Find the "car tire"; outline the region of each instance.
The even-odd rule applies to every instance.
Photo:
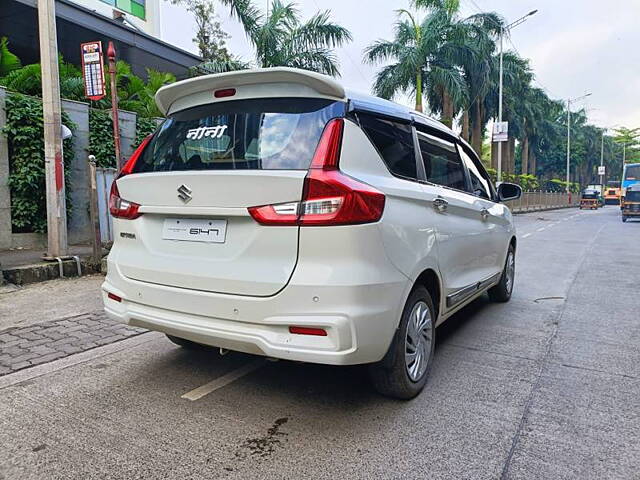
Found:
[[[177,345],[186,349],[193,350],[203,349],[207,347],[202,344],[168,334],[165,334],[168,339],[169,340],[176,345]]]
[[[419,285],[415,287],[409,296],[403,310],[400,322],[388,351],[381,361],[369,366],[369,374],[374,387],[381,394],[390,397],[403,400],[409,400],[419,394],[426,384],[433,362],[435,347],[435,327],[437,316],[430,293],[424,286]]]
[[[623,216],[622,217],[622,221],[623,223],[627,221],[627,217]]]
[[[495,302],[506,302],[510,300],[512,294],[515,275],[515,248],[510,244],[507,254],[503,271],[499,283],[488,290],[488,294],[491,300]]]

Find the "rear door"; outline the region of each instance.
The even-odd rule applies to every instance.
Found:
[[[201,105],[171,114],[151,140],[130,174],[118,179],[117,184],[121,198],[140,204],[141,217],[134,220],[117,220],[115,254],[118,267],[123,275],[134,280],[196,290],[244,295],[266,296],[275,294],[286,285],[296,265],[298,248],[298,226],[262,227],[248,215],[247,207],[300,201],[305,176],[324,127],[330,119],[344,115],[344,103],[318,98],[259,98]]]
[[[418,130],[418,142],[424,166],[427,182],[424,186],[425,198],[438,214],[435,227],[437,232],[439,266],[445,290],[447,307],[453,307],[477,291],[478,285],[489,274],[487,266],[491,248],[481,217],[481,208],[474,197],[469,194],[466,170],[458,153],[455,143],[437,135]]]

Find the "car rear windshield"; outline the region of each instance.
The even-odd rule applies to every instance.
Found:
[[[199,106],[172,114],[158,129],[134,168],[134,173],[198,170],[264,169],[308,169],[325,124],[332,118],[344,116],[345,103],[323,99],[278,98],[229,101]]]

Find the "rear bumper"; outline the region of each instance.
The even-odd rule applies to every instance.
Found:
[[[153,284],[130,279],[121,274],[116,261],[108,258],[108,274],[102,286],[105,311],[112,318],[128,324],[166,333],[200,343],[231,350],[283,359],[335,365],[360,364],[380,361],[387,351],[397,327],[403,306],[411,288],[411,282],[388,262],[379,242],[374,241],[376,230],[367,227],[369,242],[342,243],[342,251],[334,255],[334,265],[329,265],[326,257],[329,250],[313,248],[319,258],[311,251],[305,256],[305,241],[301,240],[300,260],[287,286],[274,296],[258,297],[223,294]],[[288,326],[306,326],[326,329],[327,336],[290,334]],[[122,301],[118,302],[108,298],[108,292],[121,297]],[[359,256],[353,255],[352,249],[361,252]],[[328,231],[316,235],[328,235]]]
[[[397,306],[406,289],[405,282],[374,286],[329,288],[297,287],[291,285],[274,297],[238,297],[184,290],[121,279],[132,284],[125,289],[129,292],[135,290],[141,294],[138,298],[154,298],[163,297],[164,301],[151,301],[154,306],[126,299],[131,297],[115,285],[111,274],[102,287],[106,313],[112,318],[130,325],[162,332],[204,344],[231,350],[283,359],[335,365],[368,363],[380,360],[386,352],[394,333],[399,313]],[[323,328],[328,332],[326,337],[289,334],[289,326],[303,326]],[[190,313],[195,305],[210,305],[210,310],[215,316]],[[114,293],[124,300],[117,302],[107,297],[107,292]],[[176,310],[178,302],[186,304],[184,308]]]

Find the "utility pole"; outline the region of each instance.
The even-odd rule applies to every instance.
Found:
[[[108,57],[112,106],[112,118],[115,154],[116,166],[119,172],[122,168],[121,149],[118,110],[118,101],[116,79],[116,51],[112,41],[110,41],[108,45],[108,49],[107,53]]]
[[[570,109],[571,101],[569,98],[567,101],[567,141],[566,164],[566,193],[569,194],[570,192],[570,142],[571,138],[570,117]]]
[[[38,14],[42,88],[43,117],[44,131],[44,154],[46,183],[47,227],[47,249],[46,258],[63,257],[67,255],[67,232],[63,154],[62,145],[60,92],[59,87],[58,53],[57,42],[55,7],[54,0],[38,0]]]
[[[570,192],[570,153],[571,131],[570,121],[571,113],[571,103],[575,102],[585,98],[591,95],[591,92],[586,94],[572,99],[571,98],[567,99],[567,142],[566,165],[566,193],[569,194]]]
[[[505,28],[500,27],[499,42],[499,88],[498,111],[498,123],[502,125],[503,111],[503,40],[505,32],[509,32],[513,28],[523,23],[531,16],[535,14],[539,10],[533,10],[527,14],[504,27]],[[497,183],[501,182],[502,174],[502,142],[497,142]]]
[[[604,143],[605,131],[607,131],[603,129],[602,133],[601,144],[601,152],[600,167],[604,166]],[[604,190],[604,175],[600,175],[600,183],[602,187],[603,192]]]

